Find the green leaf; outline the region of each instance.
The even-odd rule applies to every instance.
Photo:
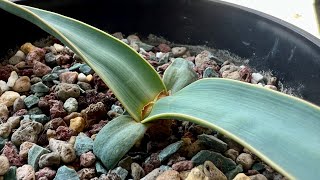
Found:
[[[142,123],[149,122],[158,119],[172,119],[172,118],[189,121],[217,130],[233,139],[249,149],[278,171],[290,178],[305,179],[319,179],[320,175],[320,171],[316,170],[320,165],[320,108],[303,100],[275,91],[254,85],[232,80],[208,78],[196,82],[186,87],[172,96],[165,97],[156,102],[149,116]]]
[[[126,109],[136,121],[141,120],[141,112],[144,106],[154,99],[160,92],[165,91],[165,87],[159,76],[149,63],[143,59],[140,55],[127,45],[108,34],[98,29],[76,20],[54,13],[35,8],[15,4],[5,0],[0,0],[0,8],[25,19],[33,23],[57,38],[70,48],[86,62],[97,73],[113,92]]]
[[[94,141],[93,150],[94,153],[101,161],[108,170],[112,169],[117,163],[134,145],[137,142],[143,137],[147,129],[147,125],[134,121],[130,116],[122,115],[110,121],[107,125],[103,127],[97,135]]]
[[[173,94],[180,90],[191,83],[197,80],[198,79],[198,75],[197,74],[193,69],[193,63],[186,60],[182,58],[176,58],[169,66],[164,73],[163,78],[163,80],[165,84],[168,91],[171,90],[171,94]]]

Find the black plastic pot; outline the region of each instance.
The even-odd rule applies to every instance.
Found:
[[[58,1],[59,0],[35,1],[18,1],[19,3],[33,6],[57,12],[80,20],[97,27],[110,32],[122,31],[126,34],[137,33],[144,35],[151,33],[162,36],[177,43],[197,45],[204,45],[220,49],[225,49],[241,57],[250,59],[250,65],[259,70],[271,70],[286,86],[294,88],[304,99],[320,105],[320,40],[300,29],[283,21],[259,12],[239,6],[214,0],[127,0],[113,0],[103,1],[93,0],[89,1],[81,0],[74,1],[70,0]],[[0,10],[1,31],[0,56],[4,55],[9,48],[15,47],[27,41],[33,41],[46,36],[44,32],[35,26],[21,19]]]

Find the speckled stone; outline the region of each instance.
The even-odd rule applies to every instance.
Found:
[[[24,142],[27,141],[36,143],[38,138],[38,134],[43,130],[43,125],[40,123],[33,121],[26,121],[25,123],[21,124],[21,125],[12,135],[11,140],[14,144],[18,146]]]
[[[52,153],[48,153],[41,155],[41,156],[39,160],[39,167],[42,168],[47,167],[56,166],[60,165],[60,156],[58,152],[50,152]]]
[[[40,82],[36,83],[31,86],[31,91],[34,93],[45,93],[49,92],[49,87],[42,83],[43,82]]]
[[[226,151],[227,149],[227,144],[219,139],[211,135],[203,134],[199,135],[198,134],[198,139],[203,143],[210,149],[213,151],[222,153]]]
[[[30,165],[24,164],[26,165],[22,165],[24,166],[18,168],[16,172],[16,176],[18,180],[35,180],[35,172],[32,166]]]
[[[183,141],[180,141],[176,142],[172,144],[171,144],[162,150],[159,154],[159,159],[160,161],[164,161],[168,159],[172,154],[176,153],[183,144]]]
[[[31,108],[33,106],[38,104],[39,100],[39,98],[38,97],[34,95],[31,95],[27,97],[24,99],[24,102],[27,107],[27,108]]]
[[[4,175],[8,171],[10,166],[8,158],[5,156],[1,155],[0,158],[0,176]]]
[[[74,169],[68,168],[68,167],[64,165],[65,166],[62,166],[58,169],[55,177],[54,180],[67,180],[65,179],[72,180],[80,180],[80,178],[79,178],[77,173]]]
[[[3,104],[7,106],[7,107],[11,107],[14,103],[15,100],[20,97],[19,93],[12,91],[7,91],[3,93],[0,97],[0,104]]]
[[[92,151],[93,147],[93,140],[85,135],[84,133],[80,133],[76,138],[76,140],[74,146],[77,156],[81,156],[80,155],[89,151]]]
[[[39,167],[39,160],[42,155],[45,154],[49,153],[50,151],[38,145],[34,144],[31,148],[28,153],[28,164],[32,166],[35,171],[37,171]]]

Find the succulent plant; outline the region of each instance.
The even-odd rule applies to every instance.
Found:
[[[182,59],[177,59],[169,66],[162,79],[148,62],[141,57],[138,53],[126,44],[106,33],[96,28],[74,19],[51,12],[27,6],[19,5],[6,0],[0,0],[0,8],[33,23],[57,38],[71,49],[89,65],[101,78],[113,92],[129,114],[120,116],[108,123],[98,134],[94,142],[94,152],[108,170],[113,168],[116,164],[144,135],[149,126],[157,120],[174,119],[193,122],[216,130],[233,139],[247,148],[279,172],[292,179],[317,179],[320,175],[320,171],[315,170],[320,164],[320,108],[301,99],[278,92],[239,81],[215,78],[209,78],[198,80],[186,61]]]

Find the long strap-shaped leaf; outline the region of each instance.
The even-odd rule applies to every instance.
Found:
[[[31,7],[18,5],[5,0],[0,0],[0,8],[25,19],[35,24],[44,30],[57,38],[79,55],[89,65],[90,65],[114,93],[125,108],[131,115],[137,121],[141,120],[141,111],[146,104],[153,100],[161,91],[165,91],[165,87],[156,71],[137,53],[132,48],[113,37],[102,31],[93,27],[76,20],[54,13]]]
[[[156,102],[153,109],[150,114],[142,123],[150,122],[156,119],[169,119],[173,118],[190,121],[199,124],[215,129],[230,137],[249,149],[278,171],[291,178],[306,179],[319,179],[320,175],[320,108],[305,101],[274,91],[246,83],[223,79],[204,79],[196,82],[186,87],[172,96],[165,97]]]

